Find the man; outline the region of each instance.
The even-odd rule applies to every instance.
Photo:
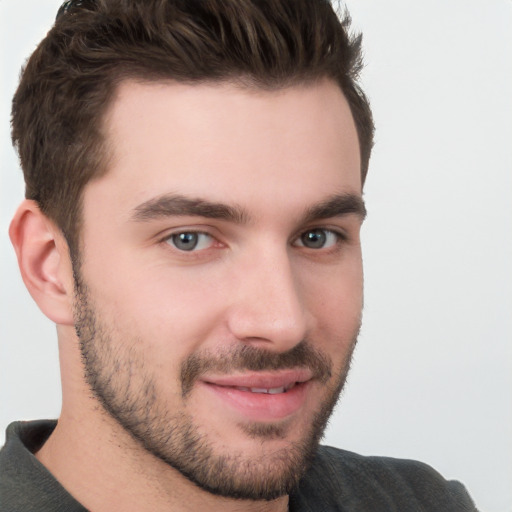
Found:
[[[24,282],[42,311],[57,325],[62,368],[63,408],[58,422],[13,423],[0,456],[2,507],[14,510],[475,510],[462,485],[445,480],[430,468],[417,462],[365,457],[317,445],[345,381],[360,325],[362,302],[362,270],[359,232],[365,213],[362,192],[373,140],[373,125],[367,100],[355,82],[360,66],[360,39],[351,39],[328,3],[321,0],[241,1],[77,0],[63,4],[54,26],[28,62],[13,102],[13,136],[25,174],[27,200],[19,208],[9,229]]]

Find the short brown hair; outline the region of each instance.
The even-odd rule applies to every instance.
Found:
[[[349,103],[359,136],[362,183],[366,176],[373,139],[373,123],[368,101],[356,82],[361,68],[361,36],[353,37],[348,34],[350,19],[346,13],[340,21],[328,0],[70,0],[62,6],[55,24],[27,62],[13,100],[12,119],[12,140],[18,151],[26,183],[26,197],[37,201],[42,211],[57,224],[64,234],[72,252],[78,249],[81,196],[87,182],[107,171],[106,154],[102,126],[104,114],[120,82],[126,79],[149,81],[170,80],[191,84],[212,81],[240,81],[249,86],[273,89],[329,77],[339,85]]]

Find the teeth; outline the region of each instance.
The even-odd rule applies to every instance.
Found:
[[[269,393],[269,390],[264,388],[250,388],[250,391],[253,393]]]
[[[252,392],[252,393],[271,394],[278,394],[283,393],[287,391],[295,386],[295,382],[285,387],[267,388],[259,388],[237,387],[236,389],[243,391]]]
[[[267,391],[268,394],[278,394],[286,392],[284,387],[280,387],[278,388],[272,388]]]

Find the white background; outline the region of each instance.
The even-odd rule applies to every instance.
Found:
[[[508,0],[432,0],[424,3],[407,0],[348,0],[355,28],[363,31],[367,66],[362,80],[371,99],[377,126],[377,140],[365,193],[369,214],[364,230],[366,297],[364,326],[349,383],[326,436],[327,443],[362,453],[422,459],[447,476],[464,481],[482,512],[512,512],[512,2]],[[38,311],[23,286],[7,236],[8,223],[23,194],[21,173],[9,141],[9,109],[20,66],[51,24],[61,0],[0,0],[1,91],[0,100],[0,430],[13,420],[58,416],[60,396],[55,328]]]

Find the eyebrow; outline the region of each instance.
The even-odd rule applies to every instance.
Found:
[[[364,221],[367,211],[363,199],[358,195],[350,193],[343,194],[337,194],[333,195],[324,201],[308,209],[304,217],[304,223],[316,220],[338,217],[354,214]]]
[[[149,200],[139,205],[133,210],[132,219],[139,222],[149,221],[172,216],[196,216],[208,218],[226,220],[239,224],[246,223],[249,217],[246,211],[242,208],[238,206],[233,206],[222,203],[212,202],[198,198],[190,198],[180,195],[167,195],[167,194]]]
[[[240,224],[248,223],[249,214],[240,206],[214,202],[198,198],[190,198],[177,194],[165,194],[149,200],[134,208],[131,218],[137,222],[144,222],[174,216],[196,216],[224,220]],[[359,195],[347,193],[334,195],[319,203],[307,209],[303,217],[303,223],[330,218],[354,214],[364,220],[366,214],[366,210],[363,199]]]

